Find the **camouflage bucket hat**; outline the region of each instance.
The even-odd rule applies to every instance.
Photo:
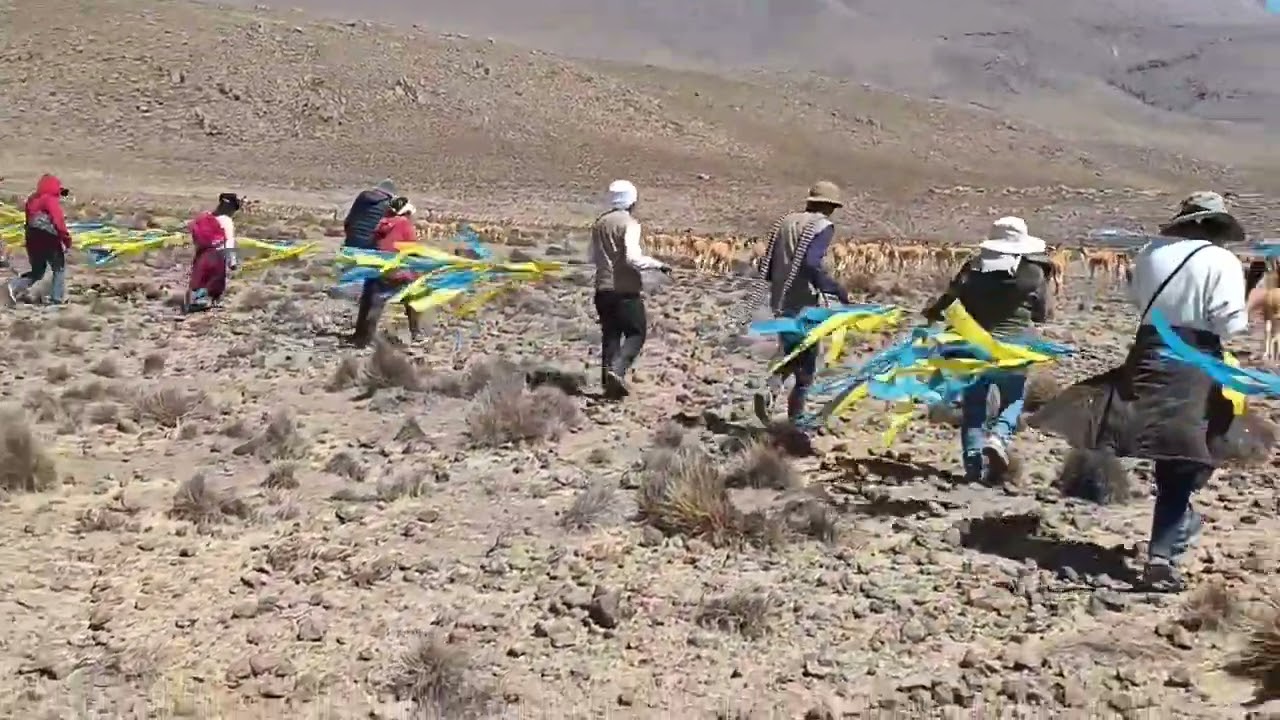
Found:
[[[1227,224],[1227,241],[1237,242],[1245,240],[1245,229],[1230,212],[1225,198],[1220,193],[1209,191],[1198,191],[1189,195],[1180,205],[1179,211],[1170,221],[1160,228],[1161,233],[1182,225],[1210,220],[1217,220]]]
[[[837,207],[843,207],[840,189],[835,183],[823,180],[813,184],[809,190],[807,202],[816,203],[824,203]]]

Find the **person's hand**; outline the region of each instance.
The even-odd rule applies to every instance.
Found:
[[[668,265],[664,265],[659,268],[659,271],[668,276],[672,275],[672,267]]]

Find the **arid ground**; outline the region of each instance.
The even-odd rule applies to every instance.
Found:
[[[650,293],[651,336],[625,404],[598,399],[596,332],[587,279],[576,273],[499,298],[474,317],[435,316],[430,339],[409,345],[393,310],[378,348],[357,353],[342,346],[355,304],[330,297],[336,210],[366,183],[390,175],[429,213],[528,228],[499,253],[578,258],[603,185],[621,175],[640,184],[648,227],[758,234],[819,175],[843,183],[852,199],[838,219],[844,235],[911,234],[968,243],[994,216],[1021,212],[1052,242],[1070,242],[1098,224],[1152,227],[1191,189],[1209,187],[1264,194],[1278,189],[1271,156],[1224,131],[1199,145],[1175,126],[1144,137],[1136,124],[1105,141],[991,113],[866,89],[856,82],[777,72],[728,77],[558,56],[432,31],[313,19],[300,13],[128,0],[67,4],[0,0],[0,176],[13,197],[53,170],[77,190],[72,215],[169,228],[224,189],[264,200],[239,222],[248,237],[320,240],[322,255],[238,277],[223,309],[183,319],[175,306],[189,256],[169,250],[96,271],[76,256],[68,307],[21,303],[2,312],[5,415],[0,423],[0,578],[0,715],[18,718],[560,718],[1271,717],[1280,655],[1275,607],[1277,462],[1268,443],[1240,454],[1196,500],[1209,522],[1182,595],[1132,592],[1150,514],[1150,468],[1133,464],[1101,505],[1073,498],[1064,445],[1028,430],[1018,436],[1019,478],[997,489],[958,482],[958,433],[941,414],[918,418],[887,451],[880,442],[886,408],[870,404],[794,458],[786,434],[765,432],[747,411],[772,346],[743,338],[729,320],[749,286],[682,267]],[[1077,262],[1047,334],[1078,352],[1036,379],[1037,398],[1120,360],[1135,318],[1114,285],[1090,281]],[[938,287],[935,277],[871,277],[856,295],[917,310]],[[1246,196],[1243,213],[1260,233],[1277,227],[1265,201]],[[1255,365],[1262,346],[1258,330],[1232,347]],[[1271,401],[1256,401],[1255,429],[1279,418]]]

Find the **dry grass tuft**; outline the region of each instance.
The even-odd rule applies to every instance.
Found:
[[[204,406],[208,401],[208,396],[201,390],[169,386],[143,392],[135,402],[135,408],[141,418],[153,421],[165,427],[178,427],[187,416]]]
[[[118,362],[113,356],[105,356],[89,367],[89,371],[95,375],[106,378],[116,378],[120,376],[121,370]]]
[[[363,481],[368,473],[366,469],[350,452],[342,451],[333,455],[327,463],[325,468],[326,472],[357,482]]]
[[[698,624],[707,628],[736,633],[750,639],[759,639],[768,633],[775,606],[779,601],[773,594],[757,588],[750,588],[736,591],[728,595],[712,598],[704,602],[698,610],[695,619]]]
[[[1219,631],[1233,627],[1244,618],[1244,608],[1235,590],[1220,580],[1213,580],[1202,585],[1189,595],[1184,603],[1179,621],[1184,626],[1191,630]]]
[[[561,526],[572,531],[584,531],[599,527],[616,506],[616,484],[609,480],[601,479],[593,482],[578,493],[573,502],[560,519]]]
[[[302,434],[298,423],[289,409],[281,409],[271,415],[265,428],[258,434],[233,449],[232,453],[239,456],[252,455],[266,462],[301,459],[305,457],[310,447],[310,443]]]
[[[492,379],[472,400],[466,418],[467,433],[477,446],[491,447],[545,440],[556,440],[566,432],[579,426],[582,420],[581,412],[573,400],[557,387],[545,386],[532,390],[527,388],[523,374],[511,374]]]
[[[1136,492],[1128,472],[1114,455],[1103,451],[1072,449],[1065,459],[1054,484],[1065,497],[1072,497],[1103,505],[1124,503],[1134,498]]]
[[[148,377],[152,377],[162,373],[166,364],[166,356],[160,353],[150,353],[144,357],[142,367],[142,374]]]
[[[742,540],[746,524],[744,516],[732,503],[722,474],[711,458],[699,450],[677,451],[657,449],[646,460],[646,466],[639,490],[638,507],[641,517],[647,522],[665,533],[704,538],[717,545]]]
[[[490,702],[491,694],[471,680],[472,669],[470,660],[464,652],[437,637],[431,636],[422,638],[398,658],[391,672],[389,688],[398,700],[412,702],[418,712],[430,717],[468,719],[482,716]]]
[[[83,332],[91,331],[95,328],[92,318],[84,314],[77,312],[71,313],[61,313],[56,316],[53,323],[60,328],[72,331]]]
[[[361,369],[360,380],[367,391],[372,392],[380,389],[393,388],[401,388],[412,391],[422,390],[423,384],[418,369],[407,355],[397,349],[383,337],[379,336],[373,343],[373,351]]]
[[[409,469],[389,478],[380,478],[376,485],[376,499],[386,502],[391,502],[403,498],[416,498],[424,495],[428,487],[425,473],[420,469]]]
[[[347,355],[341,359],[326,387],[329,392],[338,392],[355,387],[359,382],[361,375],[361,364],[360,359],[352,355]]]
[[[759,488],[781,490],[793,489],[801,486],[801,482],[795,469],[790,460],[769,443],[755,441],[746,447],[737,458],[734,466],[727,475],[725,481],[729,488]]]
[[[1213,444],[1211,449],[1215,457],[1225,464],[1240,468],[1261,466],[1267,464],[1271,459],[1275,445],[1280,437],[1280,427],[1259,413],[1256,407],[1249,407],[1242,416],[1235,417],[1225,436]]]
[[[291,462],[274,463],[270,468],[267,475],[261,484],[265,489],[281,490],[296,489],[301,485],[296,477],[297,465]]]
[[[72,374],[69,367],[63,364],[46,367],[45,377],[46,381],[51,384],[59,384],[71,378]]]
[[[829,503],[811,495],[789,500],[779,512],[780,521],[779,526],[797,535],[830,544],[836,542],[840,535],[837,515]]]
[[[479,360],[470,364],[461,372],[448,374],[436,379],[431,386],[432,391],[451,397],[460,398],[473,398],[495,381],[509,378],[513,376],[523,376],[523,370],[517,365],[506,359]]]
[[[245,519],[251,516],[251,510],[247,503],[237,497],[229,490],[216,490],[209,487],[203,473],[197,473],[181,485],[174,495],[169,515],[175,519],[188,521],[198,526],[210,525],[225,522],[234,519]]]
[[[31,320],[24,318],[17,318],[11,322],[8,329],[9,337],[12,341],[27,342],[34,340],[39,336],[41,328],[39,324]]]
[[[1048,371],[1040,369],[1029,371],[1024,392],[1024,412],[1034,412],[1056,397],[1062,391],[1062,387],[1058,380]]]
[[[118,423],[120,416],[120,407],[114,402],[107,401],[92,404],[86,409],[85,414],[86,418],[91,424],[100,425],[109,425]]]
[[[42,492],[53,488],[59,482],[54,460],[44,449],[32,431],[25,415],[19,410],[6,408],[0,411],[0,490],[11,493]]]
[[[129,518],[125,513],[104,507],[85,508],[78,516],[73,532],[80,534],[92,532],[110,532],[119,530],[127,524]]]
[[[237,297],[236,309],[249,312],[266,309],[274,301],[275,296],[261,284],[248,285]]]
[[[1223,667],[1231,675],[1255,682],[1258,700],[1268,700],[1280,697],[1280,605],[1273,599],[1265,610],[1255,614],[1246,621],[1246,644]]]
[[[673,421],[667,421],[663,425],[659,426],[654,433],[652,441],[655,446],[662,448],[676,449],[681,447],[686,441],[688,434],[684,427]]]

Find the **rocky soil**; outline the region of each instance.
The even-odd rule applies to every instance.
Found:
[[[266,718],[447,717],[1241,717],[1275,657],[1266,645],[1279,555],[1273,543],[1277,459],[1268,447],[1243,455],[1197,499],[1209,522],[1186,594],[1157,596],[1131,590],[1150,513],[1149,468],[1114,478],[1106,506],[1073,499],[1062,445],[1028,430],[1017,439],[1021,476],[1000,489],[959,483],[956,432],[941,415],[917,418],[890,450],[882,446],[883,408],[868,406],[805,453],[747,419],[749,393],[761,380],[768,344],[741,338],[725,319],[746,292],[741,282],[681,271],[650,300],[652,331],[628,403],[600,401],[594,369],[596,333],[583,277],[523,288],[470,319],[437,316],[430,340],[407,347],[401,321],[388,312],[388,339],[362,354],[340,346],[354,307],[325,293],[333,278],[325,258],[239,278],[224,309],[182,320],[172,304],[185,257],[173,251],[102,270],[73,266],[73,303],[60,309],[20,303],[0,319],[7,338],[0,547],[0,680],[6,717]],[[1132,315],[1108,288],[1091,288],[1078,269],[1051,335],[1080,351],[1036,382],[1038,399],[1120,358]],[[926,284],[905,280],[864,287],[866,297],[916,308],[925,300]],[[580,247],[520,248],[553,256]],[[249,217],[245,232],[261,232],[267,219]],[[1275,418],[1272,404],[1258,403],[1257,418]]]
[[[650,339],[626,404],[603,403],[594,372],[597,336],[584,277],[520,289],[469,318],[435,317],[429,340],[407,346],[400,319],[387,314],[388,340],[360,354],[341,345],[355,307],[330,296],[335,211],[368,181],[394,176],[425,214],[515,222],[523,254],[577,258],[602,185],[621,175],[641,184],[647,227],[759,233],[821,174],[850,189],[841,234],[934,234],[968,241],[998,214],[1021,213],[1050,241],[1074,241],[1097,224],[1154,225],[1192,188],[1266,189],[1269,177],[1205,154],[1152,151],[1140,133],[1131,144],[1081,141],[1020,121],[791,72],[725,77],[565,58],[440,31],[313,19],[301,13],[133,0],[0,2],[0,192],[26,194],[40,171],[58,171],[77,191],[74,212],[134,227],[168,226],[228,188],[265,201],[238,221],[248,237],[323,240],[324,254],[237,278],[223,309],[184,320],[175,307],[189,257],[165,251],[97,271],[73,257],[71,305],[4,307],[0,435],[0,715],[22,718],[779,717],[1270,717],[1280,645],[1274,606],[1276,458],[1268,443],[1249,441],[1197,500],[1209,523],[1185,594],[1151,595],[1131,589],[1150,515],[1149,467],[1112,474],[1105,505],[1076,498],[1066,448],[1029,430],[1019,437],[1020,476],[1000,489],[958,482],[958,438],[946,412],[918,418],[888,450],[880,443],[885,408],[869,406],[806,449],[782,428],[759,428],[746,407],[772,347],[740,336],[728,321],[748,290],[741,280],[682,270],[652,291]],[[1036,380],[1037,398],[1120,359],[1134,318],[1112,287],[1092,287],[1077,266],[1050,334],[1080,351]],[[917,309],[937,287],[935,276],[870,279],[860,295]],[[1242,202],[1252,227],[1275,228],[1274,208],[1259,194]],[[1270,432],[1277,408],[1259,401],[1251,428]],[[1233,348],[1259,350],[1257,334]]]

